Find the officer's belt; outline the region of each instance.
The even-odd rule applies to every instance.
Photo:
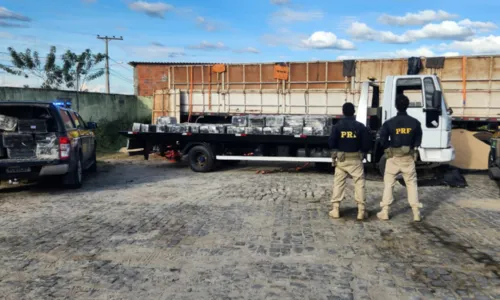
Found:
[[[400,147],[394,148],[391,147],[385,150],[386,154],[389,158],[392,157],[399,157],[414,156],[415,152],[415,151],[408,146],[404,146]]]
[[[350,161],[355,160],[362,160],[362,154],[359,152],[336,152],[334,156],[333,154],[332,157],[333,159],[337,158],[338,161],[342,162],[348,160]]]

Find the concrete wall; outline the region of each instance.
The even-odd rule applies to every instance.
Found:
[[[147,119],[151,118],[152,106],[152,97],[139,97],[132,95],[110,94],[79,92],[77,96],[75,92],[59,90],[51,90],[24,88],[0,87],[0,101],[29,101],[52,102],[59,100],[71,101],[73,109],[77,110],[86,121],[113,121],[118,119],[137,120]]]

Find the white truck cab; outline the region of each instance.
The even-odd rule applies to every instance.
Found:
[[[380,126],[389,119],[397,115],[397,110],[395,104],[396,95],[402,94],[406,95],[410,100],[410,106],[407,111],[408,115],[413,117],[420,121],[423,133],[422,143],[419,149],[420,160],[425,163],[433,163],[446,164],[451,162],[455,157],[455,151],[451,144],[451,125],[452,123],[451,114],[447,107],[438,76],[432,75],[404,75],[400,76],[390,76],[386,77],[381,107],[379,108],[378,98],[380,98],[378,85],[373,81],[363,83],[358,107],[357,120],[366,125],[367,115],[378,115]],[[372,95],[371,108],[369,108],[368,102],[369,88],[373,86]]]

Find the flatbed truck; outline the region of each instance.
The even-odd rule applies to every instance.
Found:
[[[160,153],[168,157],[178,159],[186,155],[192,171],[207,172],[214,170],[217,161],[309,162],[324,166],[331,165],[331,157],[328,151],[328,136],[310,136],[301,134],[292,136],[278,135],[224,134],[176,133],[159,133],[124,131],[121,134],[129,139],[129,148],[144,148],[144,156],[146,160],[153,149],[160,149]],[[398,94],[405,94],[410,100],[409,115],[419,120],[422,125],[423,133],[422,145],[418,150],[418,168],[432,168],[448,164],[455,158],[455,151],[451,144],[451,111],[447,106],[439,79],[436,75],[404,75],[402,76],[388,76],[385,80],[385,86],[382,94],[378,83],[373,78],[362,83],[360,96],[356,111],[356,119],[369,127],[373,137],[373,150],[365,157],[365,162],[374,165],[383,175],[385,167],[385,159],[384,152],[378,140],[378,134],[384,122],[397,114],[395,99]],[[334,123],[339,120],[332,117]]]

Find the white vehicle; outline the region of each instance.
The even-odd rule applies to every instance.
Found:
[[[169,148],[169,157],[179,157],[187,154],[192,170],[200,172],[207,172],[213,170],[216,161],[269,161],[292,162],[312,162],[326,166],[331,165],[331,158],[328,152],[328,135],[314,136],[302,134],[293,135],[236,134],[218,133],[214,134],[187,132],[124,132],[120,133],[129,138],[129,149],[143,148],[146,160],[150,152],[156,146],[163,153]],[[438,77],[434,75],[406,75],[402,76],[388,76],[385,81],[385,86],[382,97],[379,85],[374,79],[363,83],[356,113],[357,120],[368,126],[374,136],[373,150],[366,156],[366,161],[380,167],[382,173],[385,166],[384,152],[378,140],[378,133],[383,123],[397,114],[395,106],[396,95],[402,93],[409,97],[411,103],[407,113],[421,122],[423,131],[422,145],[419,149],[419,164],[430,168],[449,163],[454,159],[455,153],[451,143],[451,111],[447,107]],[[341,118],[337,116],[329,116],[334,120]],[[259,149],[259,154],[255,155],[255,149]]]

